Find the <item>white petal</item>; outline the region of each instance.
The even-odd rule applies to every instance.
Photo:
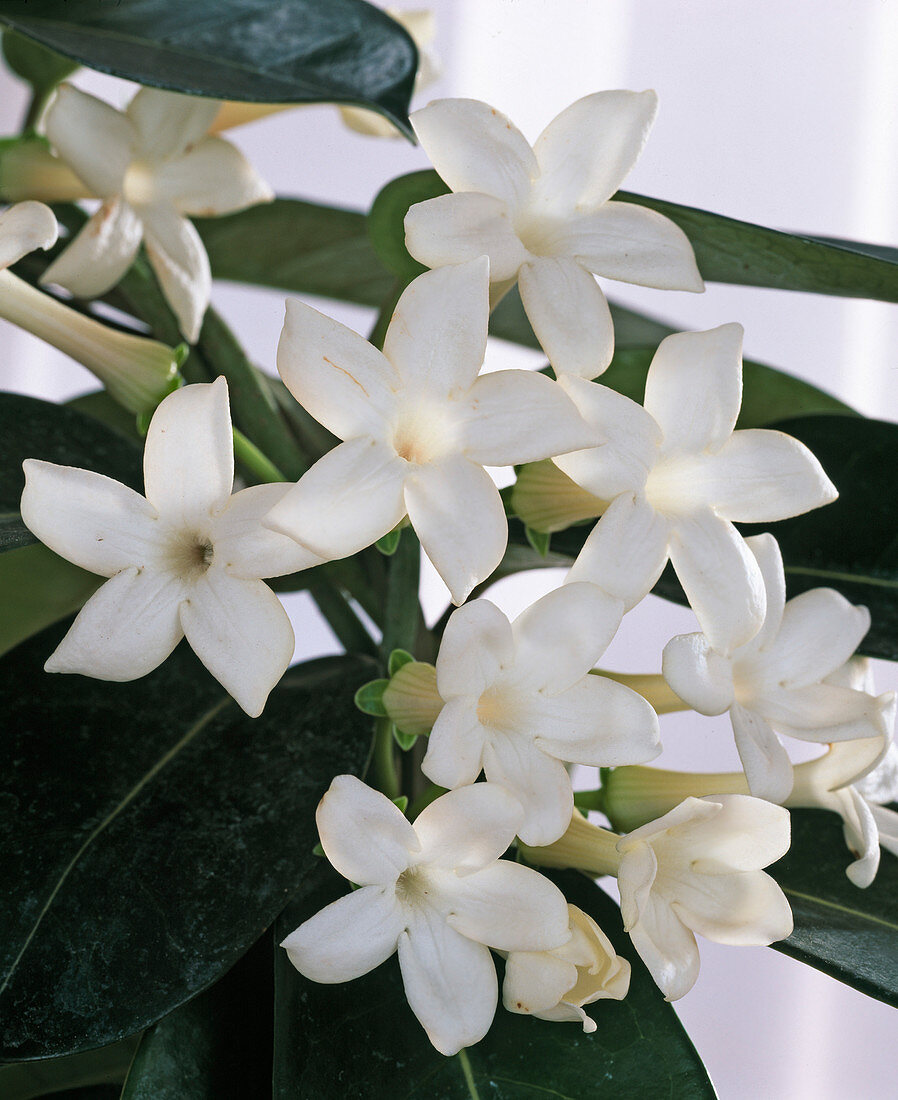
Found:
[[[514,653],[512,628],[504,614],[488,600],[478,599],[455,610],[448,620],[441,642],[436,664],[438,689],[444,700],[453,697],[478,698],[494,681],[502,668],[511,665]]]
[[[615,90],[596,93],[580,99],[560,113],[545,129],[533,147],[541,170],[539,193],[542,200],[556,209],[568,211],[575,207],[587,208],[604,202],[614,194],[639,157],[657,111],[657,97],[654,91],[635,92]]]
[[[788,688],[808,686],[834,673],[850,659],[869,629],[871,618],[867,608],[853,605],[834,589],[818,588],[802,593],[785,603],[779,631],[764,653],[764,662],[777,684]]]
[[[195,343],[199,336],[204,314],[209,303],[211,291],[211,275],[208,257],[203,243],[193,224],[174,210],[170,205],[160,203],[142,210],[145,228],[145,244],[148,257],[166,298],[178,321],[181,331],[190,343]]]
[[[176,210],[184,215],[206,217],[227,214],[274,198],[274,192],[261,178],[239,150],[229,142],[217,137],[205,137],[183,155],[161,165],[154,175],[154,186],[160,198],[172,203]]]
[[[43,120],[46,136],[62,159],[68,163],[92,194],[105,198],[120,193],[126,168],[135,155],[136,131],[126,116],[106,103],[68,84],[60,84]]]
[[[757,561],[746,546],[743,538],[730,523],[717,517],[710,510],[687,517],[678,516],[672,526],[670,538],[670,558],[689,601],[712,648],[724,654],[745,643],[757,633],[763,621],[766,608],[766,594]]]
[[[861,794],[852,787],[843,793],[848,796],[851,813],[845,815],[844,830],[846,844],[858,858],[846,868],[846,873],[850,881],[859,888],[866,888],[874,881],[880,862],[880,837],[875,816],[875,807],[871,808]]]
[[[58,235],[58,228],[55,216],[49,207],[39,202],[27,201],[16,204],[0,213],[0,271],[15,263],[25,255],[37,249],[48,249],[56,242]]]
[[[503,1004],[509,1010],[515,1012],[543,1013],[558,1005],[564,996],[577,983],[577,967],[573,964],[546,952],[511,952],[507,958],[503,986]]]
[[[136,679],[152,671],[168,657],[183,636],[177,609],[181,591],[180,583],[154,570],[139,571],[133,567],[118,573],[103,585],[87,602],[58,647],[45,664],[47,672],[78,673],[99,679],[119,682]]]
[[[684,996],[694,985],[699,973],[700,959],[695,937],[663,899],[651,895],[641,911],[638,922],[628,930],[634,946],[667,1000],[672,1001]]]
[[[88,221],[74,239],[48,267],[40,277],[41,284],[55,284],[63,287],[79,298],[92,298],[102,294],[117,284],[131,266],[143,236],[143,224],[133,209],[120,196],[107,200]]]
[[[179,156],[207,134],[221,106],[219,101],[203,97],[191,96],[151,87],[144,87],[139,90],[129,103],[127,113],[139,138],[140,153],[149,160],[160,160]]]
[[[498,1000],[498,985],[494,966],[489,950],[481,944],[475,943],[449,928],[438,915],[429,911],[418,911],[410,928],[399,937],[398,952],[403,981],[409,1004],[434,1046],[440,1053],[449,1056],[479,1041],[486,1034],[493,1019]]]
[[[646,380],[644,407],[662,429],[664,453],[694,454],[718,450],[732,433],[741,405],[742,383],[742,325],[726,324],[707,331],[672,334],[662,341],[652,361]]]
[[[661,434],[656,423],[638,403],[607,387],[566,375],[561,384],[595,434],[592,447],[554,458],[556,465],[579,485],[605,500],[611,500],[621,493],[642,489],[657,458]]]
[[[882,732],[882,706],[876,698],[865,693],[824,683],[798,688],[789,688],[769,691],[755,704],[760,712],[782,733],[809,741],[830,742],[839,740],[868,739]]]
[[[538,748],[565,762],[605,767],[641,763],[654,759],[661,751],[658,719],[650,704],[633,690],[603,677],[588,676],[567,690],[556,696],[538,695],[530,711],[530,727]]]
[[[485,356],[489,313],[489,261],[482,255],[475,260],[423,273],[405,289],[396,306],[385,338],[383,354],[395,369],[403,391],[423,392],[442,398],[455,395],[459,389],[467,390],[477,377]]]
[[[417,862],[443,868],[464,876],[490,865],[502,855],[514,838],[523,816],[523,811],[517,799],[507,790],[488,783],[479,783],[448,792],[430,803],[415,820],[414,829],[422,848]]]
[[[410,206],[405,218],[406,246],[410,254],[421,263],[433,268],[462,263],[485,255],[489,257],[490,280],[496,282],[516,278],[520,266],[528,257],[527,251],[515,231],[507,205],[501,200],[490,195],[474,192],[460,192],[436,197]]]
[[[566,691],[589,672],[610,643],[620,624],[623,613],[623,604],[593,584],[573,582],[565,584],[536,601],[515,620],[512,627],[515,646],[515,676],[521,678],[531,691],[545,691],[552,695]]]
[[[632,833],[619,840],[616,846],[621,856],[618,872],[621,906],[621,914],[625,931],[629,933],[638,922],[641,913],[648,904],[658,871],[658,861],[651,844],[642,842],[638,837],[634,841]],[[635,833],[648,833],[651,827],[647,825]]]
[[[788,851],[790,844],[790,816],[788,810],[762,799],[742,794],[723,794],[701,799],[688,799],[658,822],[677,822],[662,842],[679,848],[681,853],[688,853],[687,861],[700,873],[710,875],[755,871],[778,860]]]
[[[776,881],[761,870],[736,874],[689,876],[677,881],[671,905],[684,924],[713,942],[737,946],[765,946],[787,937],[793,930],[792,913],[784,894]]]
[[[733,704],[730,714],[737,750],[752,795],[775,803],[785,803],[793,787],[793,769],[788,755],[771,726],[762,716],[738,704]]]
[[[592,212],[576,216],[565,222],[553,238],[558,247],[590,271],[601,276],[633,284],[671,290],[704,291],[704,284],[697,267],[691,243],[685,233],[672,221],[654,210],[627,202],[608,202]]]
[[[675,693],[699,713],[706,715],[718,715],[731,708],[734,702],[733,671],[731,661],[711,648],[706,637],[700,633],[675,636],[665,646],[662,656],[662,674]]]
[[[112,479],[90,471],[61,466],[39,460],[29,459],[24,464],[26,482],[21,501],[22,518],[28,528],[47,546],[62,557],[85,569],[109,577],[130,565],[142,569],[158,561],[160,535],[155,510],[146,500],[133,490]]]
[[[569,827],[574,807],[571,781],[566,769],[558,760],[543,752],[535,745],[529,729],[509,733],[494,731],[485,745],[483,753],[485,774],[489,784],[498,784],[511,791],[524,808],[525,817],[517,833],[525,843],[534,846],[545,846],[559,839]]]
[[[274,483],[248,487],[231,496],[224,509],[216,516],[211,531],[215,564],[236,577],[252,578],[281,576],[317,566],[325,560],[287,536],[263,527],[262,520],[294,486],[286,483]]]
[[[179,524],[206,523],[211,512],[223,508],[230,496],[234,473],[233,442],[226,380],[219,378],[214,383],[189,385],[171,393],[158,406],[148,429],[144,455],[144,474],[147,498],[166,520]]]
[[[787,434],[765,429],[748,429],[734,432],[717,453],[704,459],[695,469],[695,477],[703,497],[722,517],[737,522],[773,522],[801,514],[835,500],[838,494],[817,460],[805,445]]]
[[[419,851],[420,846],[415,830],[396,805],[384,795],[374,790],[352,775],[336,776],[317,808],[316,820],[321,842],[328,859],[338,872],[351,881],[363,885],[394,883],[409,866],[411,853]]]
[[[492,372],[477,378],[463,404],[465,418],[462,423],[462,448],[467,457],[478,464],[494,466],[516,465],[536,461],[589,445],[592,441],[592,433],[561,386],[541,374],[525,370],[513,369]]]
[[[505,115],[480,101],[459,98],[437,100],[412,114],[411,121],[420,142],[437,171],[452,191],[476,191],[497,197],[514,208],[527,196],[531,181],[538,175],[539,169],[532,149],[524,137]]]
[[[776,636],[780,628],[785,603],[786,591],[784,570],[780,548],[775,538],[767,533],[746,538],[745,542],[757,560],[764,583],[766,594],[766,613],[763,625],[749,645],[752,653],[766,648]]]
[[[293,931],[281,944],[287,951],[290,961],[299,972],[317,983],[333,983],[346,981],[365,975],[396,952],[397,942],[405,927],[404,914],[392,889],[379,886],[365,886],[331,903]]]
[[[881,846],[894,855],[898,856],[898,813],[883,806],[871,805],[869,807],[879,831],[879,842]]]
[[[411,468],[405,484],[405,507],[423,548],[450,591],[454,604],[461,604],[476,585],[490,576],[500,563],[507,544],[507,520],[498,490],[484,469],[457,454],[439,463]]]
[[[567,582],[590,581],[622,601],[627,609],[632,608],[650,591],[660,575],[668,558],[669,521],[651,508],[642,494],[625,493],[613,501],[587,539],[568,575]]]
[[[313,465],[271,511],[265,521],[265,526],[296,539],[327,560],[349,556],[370,545],[395,527],[405,515],[406,507],[403,498],[403,486],[408,466],[385,445],[366,438],[358,438],[334,448]]]
[[[191,587],[180,607],[180,621],[188,642],[204,665],[251,718],[260,716],[270,692],[283,675],[292,659],[295,641],[289,617],[274,593],[260,580],[236,578],[213,566]]]
[[[313,417],[341,439],[348,440],[362,435],[385,436],[385,421],[392,414],[401,382],[398,374],[382,353],[356,333],[297,299],[287,299],[285,325],[277,348],[277,368],[285,384],[296,399]]]
[[[567,904],[559,889],[543,875],[532,869],[507,860],[501,860],[475,873],[454,880],[451,889],[453,908],[446,921],[462,934],[500,950],[546,950],[558,947],[570,939],[570,931]]]
[[[602,373],[610,363],[614,349],[614,329],[609,307],[604,295],[593,275],[573,258],[559,256],[535,258],[521,267],[519,274],[519,289],[523,306],[535,334],[557,374],[568,374],[592,380]]]
[[[421,765],[422,772],[435,784],[451,789],[474,783],[481,771],[485,732],[470,701],[464,698],[455,698],[450,700],[443,706],[428,738],[427,750]]]

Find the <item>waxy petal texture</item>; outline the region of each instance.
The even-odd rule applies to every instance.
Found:
[[[437,197],[411,206],[405,217],[406,242],[409,252],[428,267],[437,268],[488,256],[492,281],[514,279],[529,254],[515,231],[508,204],[495,196],[476,192],[460,192]]]
[[[39,202],[27,201],[18,203],[0,213],[0,271],[15,263],[27,254],[37,249],[48,249],[56,242],[58,235],[58,228],[55,216],[49,207]]]
[[[46,136],[59,155],[85,184],[85,197],[93,195],[105,198],[120,193],[126,169],[132,157],[136,136],[135,128],[127,117],[106,103],[70,84],[64,83],[59,86],[43,120]]]
[[[119,282],[133,262],[139,248],[143,233],[143,225],[133,209],[119,196],[107,200],[88,221],[71,243],[48,267],[40,277],[41,285],[58,284],[78,297],[91,298],[104,293]]]

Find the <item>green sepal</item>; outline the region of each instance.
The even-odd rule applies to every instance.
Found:
[[[398,747],[403,751],[407,751],[415,744],[418,735],[414,734],[408,734],[400,730],[394,723],[392,727],[393,738]]]
[[[375,546],[380,552],[386,556],[392,556],[398,548],[402,533],[402,528],[398,525],[375,542]]]
[[[371,681],[361,686],[355,694],[354,699],[356,707],[365,714],[380,718],[389,717],[383,703],[383,692],[389,684],[389,679],[383,678]]]
[[[532,548],[542,557],[546,557],[550,548],[551,534],[547,532],[541,532],[525,526],[525,533],[527,541]]]
[[[389,657],[388,664],[388,673],[391,678],[405,665],[414,661],[413,655],[406,650],[401,648],[397,648],[392,651]]]
[[[400,810],[404,815],[407,809],[409,800],[407,796],[401,795],[391,800]]]

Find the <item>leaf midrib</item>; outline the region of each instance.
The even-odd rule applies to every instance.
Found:
[[[781,888],[786,895],[809,902],[817,906],[846,914],[868,923],[880,925],[892,931],[898,932],[898,922],[893,922],[830,900],[796,890],[780,884]]]
[[[813,576],[843,581],[847,583],[855,583],[890,589],[898,589],[898,580],[858,573],[846,573],[831,569],[827,569],[790,565],[787,562],[784,566],[787,576],[791,574]]]

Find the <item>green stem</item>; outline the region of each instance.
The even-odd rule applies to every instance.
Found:
[[[396,763],[392,730],[392,721],[388,718],[381,718],[375,720],[375,735],[373,755],[373,767],[375,780],[377,788],[392,799],[399,797],[401,792]]]
[[[23,121],[22,130],[23,134],[35,130],[41,115],[55,87],[55,83],[49,87],[33,87],[31,98]]]
[[[262,482],[269,483],[280,483],[288,480],[284,474],[268,459],[266,455],[241,432],[237,428],[233,428],[233,433],[235,457]]]
[[[420,554],[420,543],[412,530],[408,528],[403,531],[399,546],[390,560],[387,589],[387,599],[384,617],[381,651],[385,664],[394,648],[403,648],[413,653],[421,617],[419,598]]]
[[[601,788],[588,791],[574,791],[574,797],[575,805],[577,809],[584,813],[590,810],[605,812],[605,791]]]

